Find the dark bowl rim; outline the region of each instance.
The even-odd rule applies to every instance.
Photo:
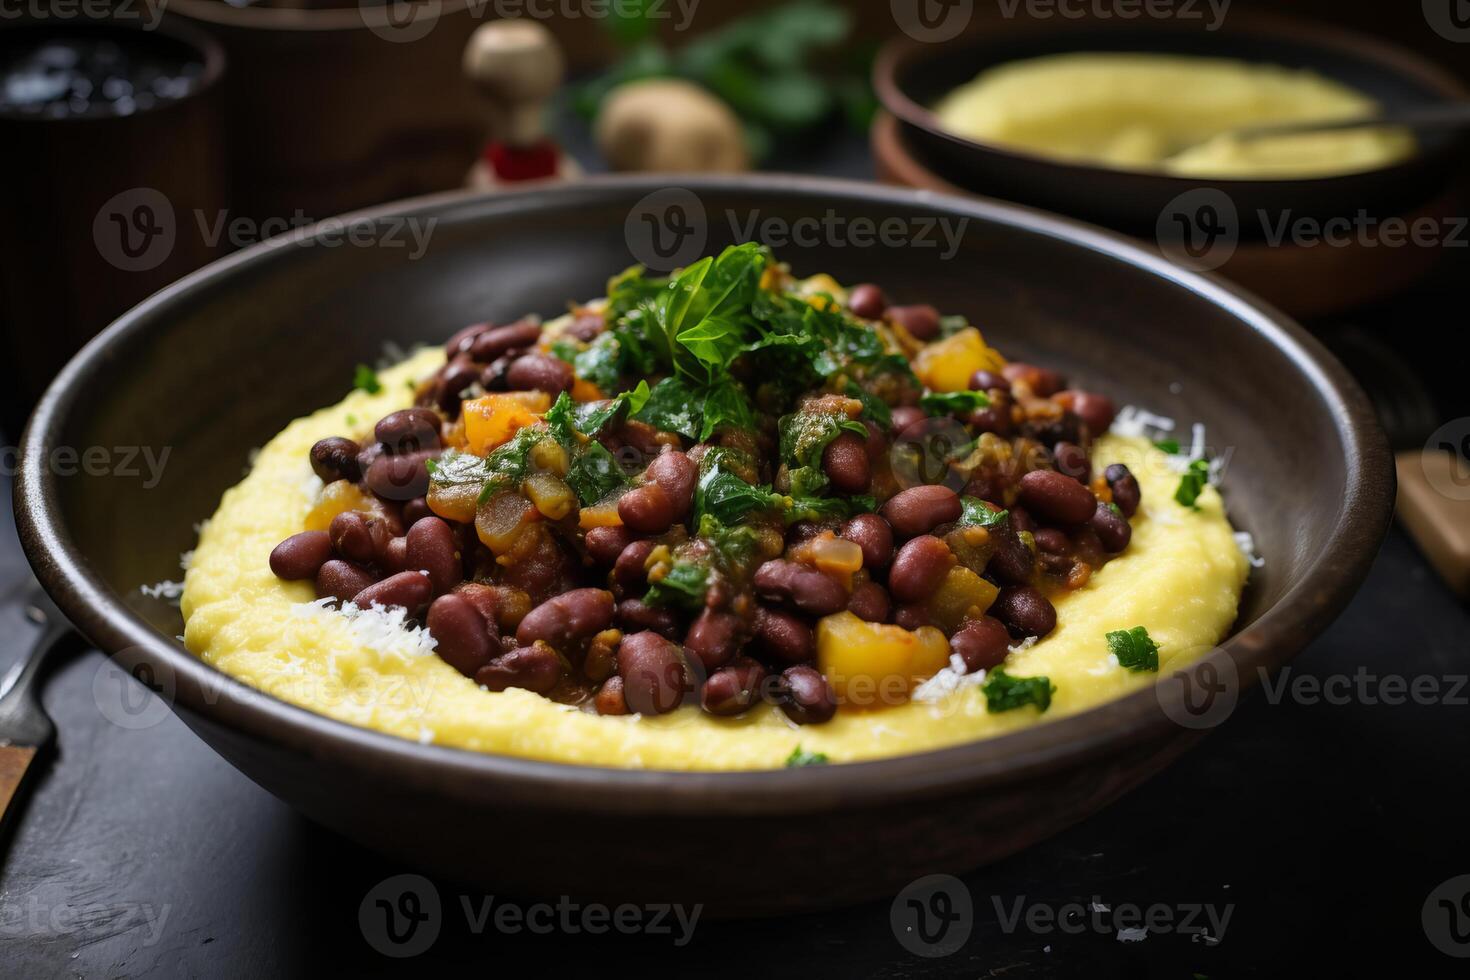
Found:
[[[1034,167],[1044,167],[1077,180],[1145,181],[1182,193],[1203,184],[1241,193],[1261,187],[1316,189],[1351,188],[1364,178],[1389,179],[1416,173],[1426,159],[1451,153],[1448,146],[1428,155],[1419,153],[1387,166],[1315,177],[1271,178],[1192,177],[1073,161],[1007,145],[975,139],[948,130],[928,107],[911,98],[899,81],[900,72],[927,52],[977,44],[988,38],[971,30],[947,41],[932,43],[899,34],[882,44],[872,66],[871,83],[882,106],[905,124],[971,153],[1006,158]],[[1316,21],[1274,13],[1231,14],[1232,23],[1244,25],[1230,28],[1230,36],[1254,35],[1294,43],[1303,48],[1318,47],[1362,58],[1400,76],[1412,78],[1453,100],[1470,100],[1470,91],[1440,65],[1403,47],[1375,37]],[[1190,30],[1179,25],[1130,22],[1125,26],[1094,25],[1099,36],[1109,31],[1129,36]],[[1084,31],[1081,25],[1057,30],[1034,28],[1003,36],[1040,37],[1050,32],[1064,38],[1069,31]]]
[[[626,769],[542,761],[420,744],[329,718],[263,694],[210,667],[130,610],[91,569],[67,531],[55,494],[57,476],[43,466],[84,383],[104,368],[114,349],[148,332],[156,318],[311,237],[293,232],[216,261],[156,293],[110,325],[70,361],[45,392],[23,434],[15,496],[16,517],[23,548],[41,584],[83,633],[130,670],[142,663],[175,682],[172,703],[190,723],[225,727],[313,758],[395,778],[394,787],[543,808],[629,813],[744,814],[818,812],[859,805],[876,806],[1014,783],[1109,754],[1148,738],[1184,732],[1159,709],[1171,685],[1156,685],[1075,715],[992,738],[911,755],[804,769],[720,772]],[[1257,671],[1283,664],[1337,615],[1366,575],[1391,519],[1395,483],[1388,443],[1363,392],[1334,358],[1300,326],[1221,279],[1180,268],[1120,236],[1045,212],[1004,203],[828,178],[772,174],[717,177],[656,175],[605,176],[502,195],[457,191],[396,202],[342,216],[337,222],[370,221],[417,212],[472,218],[482,208],[509,206],[529,209],[577,195],[630,199],[677,184],[694,192],[837,197],[853,202],[941,210],[1072,244],[1158,276],[1219,307],[1284,352],[1331,411],[1347,460],[1343,500],[1332,520],[1333,536],[1309,568],[1271,608],[1190,667],[1187,672],[1230,670],[1241,679],[1241,692],[1255,683]]]

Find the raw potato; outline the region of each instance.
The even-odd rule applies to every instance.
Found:
[[[1017,676],[1048,675],[1058,690],[1045,716],[1030,708],[992,715],[979,688],[967,685],[936,704],[914,702],[876,710],[841,712],[829,724],[793,727],[779,710],[760,707],[737,719],[714,719],[692,704],[660,717],[598,716],[568,709],[527,691],[486,692],[435,655],[403,655],[371,645],[339,615],[303,615],[303,604],[315,599],[311,583],[279,581],[268,568],[268,555],[281,540],[300,530],[322,487],[309,468],[308,452],[314,441],[332,434],[367,439],[377,418],[412,401],[406,382],[423,378],[443,362],[442,350],[430,350],[381,375],[382,393],[351,392],[341,403],[291,423],[262,449],[249,476],[228,492],[202,535],[184,582],[185,645],[208,663],[258,689],[336,719],[408,739],[512,756],[588,765],[697,770],[779,768],[797,745],[839,763],[919,752],[981,739],[1073,714],[1155,683],[1156,675],[1130,673],[1112,662],[1104,633],[1143,625],[1160,645],[1161,677],[1209,650],[1231,625],[1248,565],[1236,546],[1216,490],[1206,489],[1195,512],[1171,500],[1180,477],[1145,440],[1110,436],[1100,440],[1094,458],[1095,472],[1112,462],[1126,462],[1138,477],[1144,499],[1127,552],[1107,564],[1082,588],[1057,600],[1058,628],[1039,644],[1009,656],[1005,670]]]

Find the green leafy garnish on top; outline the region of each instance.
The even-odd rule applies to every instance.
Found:
[[[978,526],[989,528],[1007,522],[1009,514],[1007,510],[996,507],[983,500],[965,495],[961,498],[962,508],[960,525]]]
[[[1139,626],[1126,630],[1109,632],[1105,635],[1110,651],[1120,665],[1131,671],[1157,671],[1159,666],[1158,655],[1159,646],[1149,635],[1145,627]]]
[[[1183,475],[1174,495],[1175,501],[1183,506],[1198,509],[1198,498],[1209,481],[1209,462],[1203,459],[1197,459],[1190,462],[1187,469]]]
[[[831,759],[824,753],[807,751],[799,744],[792,751],[785,761],[785,768],[795,768],[828,764]]]
[[[382,387],[376,372],[369,366],[365,364],[358,364],[355,369],[353,386],[372,395],[376,395],[382,391]]]
[[[1015,710],[1028,705],[1034,705],[1044,713],[1049,707],[1056,688],[1046,676],[1014,677],[999,667],[989,673],[982,687],[987,703],[987,710],[993,713]]]
[[[920,398],[920,407],[931,416],[953,415],[964,415],[989,406],[991,401],[985,392],[976,390],[949,392],[925,392]]]

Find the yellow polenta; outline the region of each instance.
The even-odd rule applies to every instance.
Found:
[[[673,769],[739,769],[779,767],[797,745],[839,762],[916,752],[986,737],[1071,714],[1154,682],[1158,675],[1130,673],[1113,662],[1103,634],[1142,625],[1160,645],[1161,674],[1212,647],[1231,625],[1247,570],[1215,490],[1205,489],[1196,512],[1172,501],[1179,475],[1144,440],[1107,436],[1097,446],[1096,463],[1125,461],[1138,477],[1144,499],[1128,550],[1099,570],[1085,587],[1056,599],[1059,626],[1045,640],[1012,654],[1005,667],[1014,676],[1048,675],[1058,690],[1045,716],[1032,707],[992,715],[978,686],[967,685],[937,701],[839,714],[831,723],[797,728],[774,709],[761,708],[735,720],[717,718],[689,705],[662,717],[601,716],[558,704],[522,689],[490,693],[429,652],[423,634],[388,638],[366,632],[336,611],[306,605],[315,599],[311,583],[280,581],[268,568],[267,557],[277,543],[299,530],[321,486],[308,465],[308,450],[318,439],[343,432],[366,436],[373,421],[413,400],[407,383],[436,369],[443,355],[434,349],[382,374],[379,395],[356,391],[339,404],[292,423],[261,450],[249,477],[226,493],[217,512],[205,527],[186,577],[182,603],[188,648],[214,666],[255,688],[342,721],[425,742],[559,762]]]
[[[1226,59],[1135,53],[1075,53],[1023,60],[991,68],[942,99],[934,111],[946,129],[974,139],[1003,144],[1057,158],[1188,176],[1231,178],[1316,177],[1374,169],[1399,161],[1414,152],[1413,136],[1399,129],[1361,129],[1246,140],[1230,136],[1229,131],[1258,125],[1362,117],[1378,112],[1378,104],[1357,91],[1308,71]]]

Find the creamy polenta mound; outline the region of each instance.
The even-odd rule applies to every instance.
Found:
[[[934,109],[944,128],[973,139],[1002,144],[1048,156],[1124,169],[1158,171],[1181,176],[1251,179],[1322,177],[1382,168],[1414,154],[1416,142],[1406,129],[1382,127],[1241,139],[1231,131],[1262,125],[1340,120],[1370,116],[1380,111],[1379,103],[1357,91],[1309,71],[1228,59],[1137,53],[1073,53],[1022,60],[991,68],[942,99]]]
[[[1054,371],[1005,361],[967,321],[920,306],[892,306],[874,285],[844,289],[825,275],[797,281],[761,248],[743,245],[664,280],[633,270],[610,282],[609,296],[550,322],[469,328],[449,343],[375,374],[360,369],[359,387],[338,404],[293,422],[259,451],[252,469],[205,525],[186,576],[182,605],[189,650],[249,686],[333,718],[420,742],[565,763],[661,769],[754,769],[893,756],[968,742],[1075,713],[1147,686],[1216,645],[1231,627],[1248,568],[1203,460],[1135,435],[1104,434],[1116,413],[1105,396],[1067,389]],[[673,342],[642,363],[622,358],[660,331]]]

